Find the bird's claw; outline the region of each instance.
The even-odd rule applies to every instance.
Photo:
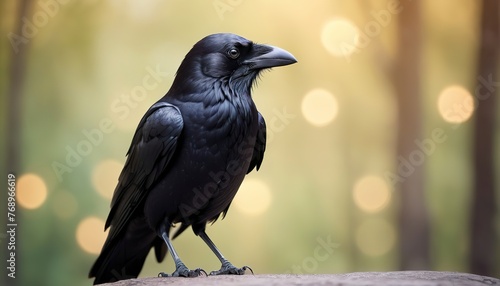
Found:
[[[208,276],[208,275],[204,269],[198,268],[194,270],[190,270],[186,267],[184,266],[180,266],[182,267],[179,267],[170,275],[164,272],[160,272],[157,277],[186,277],[190,278],[194,277],[198,277],[202,275],[203,272],[204,276]]]
[[[250,270],[251,273],[254,274],[253,270],[248,266],[244,266],[240,268],[238,268],[234,266],[230,263],[224,263],[221,268],[220,270],[210,272],[210,276],[221,275],[244,275],[246,271],[246,270]]]
[[[204,277],[208,277],[208,275],[206,271],[200,268],[195,269],[197,270],[193,270],[199,274],[195,277],[201,276],[201,272],[202,273],[206,276]]]

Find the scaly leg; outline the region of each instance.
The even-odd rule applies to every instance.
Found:
[[[208,236],[204,230],[202,230],[199,234],[199,235],[215,254],[218,258],[221,261],[222,265],[220,270],[210,272],[210,275],[221,275],[228,274],[239,275],[243,275],[247,269],[251,271],[253,275],[253,270],[249,267],[248,266],[244,266],[240,268],[238,268],[231,264],[222,254]]]
[[[160,234],[167,246],[168,250],[171,254],[175,264],[176,269],[171,275],[161,272],[157,275],[160,277],[197,277],[201,275],[201,273],[207,274],[203,269],[199,268],[192,270],[188,269],[185,265],[181,260],[174,248],[168,234],[167,230],[166,225],[170,225],[167,220],[160,228]]]

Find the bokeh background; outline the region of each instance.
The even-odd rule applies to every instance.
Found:
[[[50,0],[26,1],[5,0],[0,3],[1,42],[0,59],[2,174],[17,174],[17,279],[9,279],[1,266],[3,285],[90,285],[87,274],[105,238],[103,228],[115,184],[137,123],[150,105],[167,93],[179,64],[192,45],[207,34],[230,31],[260,43],[276,45],[293,53],[299,63],[264,73],[252,96],[268,124],[268,143],[263,167],[247,177],[226,218],[209,227],[208,232],[225,255],[236,265],[250,265],[256,273],[334,273],[415,269],[473,272],[498,277],[500,271],[498,237],[500,228],[498,183],[494,181],[500,155],[494,148],[498,143],[498,48],[498,4],[494,1],[256,1],[234,0],[196,1],[123,0],[93,1]],[[188,231],[173,242],[188,266],[214,270],[221,265],[204,243]],[[150,254],[140,276],[156,276],[159,271],[171,272],[175,269],[169,256],[161,265]],[[7,235],[0,235],[2,260],[6,257]],[[6,199],[2,199],[1,212],[6,215]]]

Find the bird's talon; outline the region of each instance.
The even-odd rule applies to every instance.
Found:
[[[206,277],[208,277],[208,275],[206,271],[202,269],[198,268],[197,270],[199,270],[199,275],[200,277],[202,272],[205,276]]]
[[[186,269],[186,270],[181,272],[177,272],[177,271],[172,274],[172,276],[181,277],[188,277],[192,278],[193,277],[197,277],[201,276],[201,273],[204,273],[206,276],[206,272],[203,269],[199,268],[198,268],[194,270],[190,270]]]
[[[157,277],[189,277],[187,278],[199,277],[203,274],[207,277],[208,275],[206,271],[200,268],[198,268],[194,270],[190,270],[184,266],[185,267],[180,267],[175,270],[172,274],[168,274],[164,272],[160,272]]]
[[[158,277],[169,277],[170,275],[164,272],[160,272],[159,274],[158,272]]]
[[[247,269],[250,270],[251,274],[254,275],[254,273],[252,269],[253,268],[251,268],[248,266],[244,266],[240,269],[242,269],[246,272]]]
[[[252,276],[254,274],[253,270],[248,266],[244,266],[240,268],[238,268],[229,263],[227,264],[223,264],[223,265],[220,270],[215,271],[211,271],[210,276],[221,275],[244,275],[247,269],[252,273]]]

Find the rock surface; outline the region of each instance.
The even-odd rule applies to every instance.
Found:
[[[269,286],[287,286],[292,285],[299,286],[303,285],[346,286],[376,285],[413,286],[429,286],[488,285],[500,285],[500,279],[472,274],[452,272],[418,271],[400,271],[398,272],[364,272],[341,274],[296,275],[290,274],[271,274],[253,275],[233,276],[229,275],[191,278],[159,278],[153,277],[118,281],[114,283],[102,284],[108,286],[141,286],[174,285],[188,286],[205,285],[224,286],[235,285],[258,286],[262,285]]]

